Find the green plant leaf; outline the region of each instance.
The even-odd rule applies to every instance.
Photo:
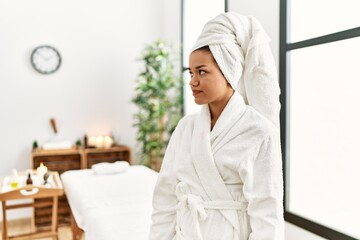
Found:
[[[153,159],[161,159],[164,155],[168,141],[179,120],[182,116],[182,102],[181,89],[183,85],[181,80],[174,74],[174,67],[173,62],[176,51],[172,50],[170,46],[161,40],[159,40],[148,45],[143,49],[141,59],[144,63],[144,70],[140,71],[136,80],[135,94],[131,101],[138,107],[138,111],[134,116],[134,122],[133,126],[137,128],[137,132],[136,139],[141,150],[140,157],[141,161],[146,165],[151,166]]]

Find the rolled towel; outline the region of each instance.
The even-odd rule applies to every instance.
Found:
[[[244,99],[245,103],[251,106],[261,114],[276,125],[279,129],[279,120],[280,104],[279,99],[280,91],[276,67],[269,45],[270,39],[258,21],[253,16],[244,16],[234,12],[227,12],[219,15],[206,23],[197,41],[192,49],[194,51],[205,46],[209,46],[211,52],[219,67],[232,88],[240,93]]]
[[[41,147],[45,150],[56,150],[67,149],[71,149],[72,147],[72,143],[69,141],[62,141],[60,142],[50,142],[46,143]]]
[[[129,164],[127,161],[117,161],[113,163],[109,163],[105,162],[92,165],[92,169],[94,170],[95,174],[112,174],[126,172],[130,165]]]

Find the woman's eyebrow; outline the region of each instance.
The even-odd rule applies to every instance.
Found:
[[[198,68],[206,67],[206,65],[198,65],[200,66],[196,66],[195,69],[200,69]]]
[[[204,67],[208,67],[205,65],[198,65],[200,66],[196,66],[195,69],[198,69]],[[190,67],[187,67],[182,70],[186,71],[191,71]]]

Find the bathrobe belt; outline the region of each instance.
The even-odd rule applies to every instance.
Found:
[[[197,236],[197,240],[203,240],[203,238],[200,229],[199,221],[203,221],[207,218],[207,214],[205,209],[220,210],[226,210],[247,211],[247,203],[236,201],[218,200],[208,201],[204,201],[200,196],[180,191],[177,188],[177,195],[179,202],[177,206],[177,210],[186,209],[190,211],[194,222],[194,229]],[[176,239],[183,239],[182,237],[181,230],[178,225],[179,223],[178,221],[176,228],[176,234],[180,237]]]

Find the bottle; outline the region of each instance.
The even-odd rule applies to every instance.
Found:
[[[28,177],[26,181],[26,185],[32,185],[33,183],[31,176],[31,173],[28,173]]]
[[[88,148],[88,138],[86,134],[85,133],[84,140],[84,148]]]

